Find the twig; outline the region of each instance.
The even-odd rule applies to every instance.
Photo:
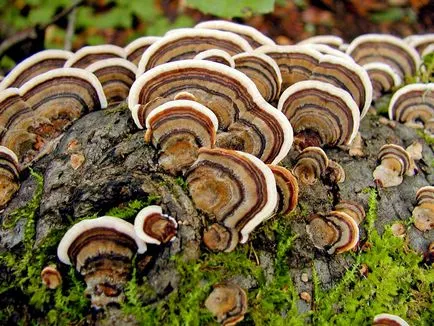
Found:
[[[72,48],[72,39],[74,35],[75,30],[75,26],[77,11],[77,7],[74,7],[72,11],[69,13],[68,18],[68,22],[64,43],[64,49],[70,51]]]

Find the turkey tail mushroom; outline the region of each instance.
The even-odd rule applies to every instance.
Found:
[[[276,211],[282,215],[286,215],[293,211],[297,205],[298,201],[298,195],[299,191],[297,179],[290,171],[285,168],[281,166],[272,165],[268,165],[274,175],[276,182],[278,198],[278,203],[276,207]]]
[[[414,209],[412,214],[415,221],[414,222],[415,227],[421,231],[424,232],[428,231],[434,228],[434,186],[426,186],[419,189],[416,194],[417,205]]]
[[[419,35],[413,35],[408,39],[406,39],[407,43],[412,47],[416,49],[416,51],[420,54],[422,54],[427,47],[434,43],[434,35],[432,32],[431,34]]]
[[[398,316],[390,314],[384,313],[375,316],[373,321],[372,326],[409,326],[409,325],[405,320]]]
[[[377,166],[373,173],[374,179],[376,183],[383,187],[389,187],[396,186],[402,183],[404,174],[407,173],[411,165],[411,157],[405,149],[400,146],[393,144],[386,144],[381,147],[378,156],[378,160],[381,162],[379,166]]]
[[[194,59],[199,60],[206,60],[226,65],[227,66],[233,68],[235,67],[234,59],[226,52],[222,50],[216,49],[211,49],[198,53],[194,58]]]
[[[136,39],[127,45],[124,49],[126,53],[126,56],[127,60],[138,66],[139,63],[143,54],[152,44],[161,39],[161,37],[149,36],[145,36],[147,37],[141,37],[137,39]]]
[[[0,209],[4,207],[12,198],[18,190],[20,186],[19,177],[19,166],[18,159],[14,152],[4,146],[0,146]]]
[[[298,45],[302,45],[319,44],[323,44],[331,47],[337,49],[344,43],[341,37],[332,35],[317,35],[319,36],[314,36],[306,39],[296,44]]]
[[[384,94],[392,91],[392,90],[400,85],[402,81],[400,77],[389,65],[379,62],[374,62],[364,65],[363,67],[367,72],[371,81],[373,89],[373,100],[377,100],[379,98]]]
[[[67,68],[69,67],[74,68],[81,68],[83,69],[87,67],[91,64],[97,61],[113,58],[121,58],[125,59],[127,55],[126,56],[126,51],[122,48],[114,45],[108,44],[103,45],[87,46],[82,48],[73,54],[65,63],[64,67]]]
[[[348,200],[341,200],[336,206],[335,204],[334,210],[339,211],[345,213],[350,216],[355,220],[358,225],[365,219],[366,215],[365,211],[362,205],[356,202]]]
[[[329,164],[328,158],[325,152],[321,148],[317,147],[307,147],[300,153],[296,159],[296,163],[293,169],[293,173],[302,184],[311,185],[315,183],[322,175],[324,175]]]

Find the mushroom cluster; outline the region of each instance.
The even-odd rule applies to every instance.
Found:
[[[434,228],[434,186],[426,186],[419,189],[416,194],[416,198],[417,204],[413,211],[413,215],[415,227],[423,232],[428,231]]]
[[[412,164],[412,159],[409,153],[403,147],[393,144],[386,144],[381,147],[377,157],[380,163],[373,172],[373,176],[376,183],[382,187],[391,187],[396,186],[402,183],[404,174],[415,175],[411,168],[415,164]]]

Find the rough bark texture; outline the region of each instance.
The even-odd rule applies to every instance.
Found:
[[[177,219],[180,224],[179,235],[175,241],[161,249],[151,246],[150,251],[154,257],[153,262],[146,267],[147,278],[159,297],[163,297],[178,286],[179,277],[170,256],[180,253],[190,258],[199,257],[201,251],[205,250],[201,244],[202,231],[208,220],[202,213],[196,210],[188,194],[174,177],[161,172],[157,165],[157,152],[151,147],[144,144],[144,132],[137,130],[126,106],[91,113],[77,121],[64,135],[53,152],[36,163],[33,168],[44,174],[44,187],[42,201],[38,211],[36,245],[40,244],[49,231],[71,221],[97,213],[105,213],[109,208],[134,199],[143,199],[150,195],[160,195],[158,203],[162,205],[164,211]],[[399,125],[394,128],[381,124],[376,116],[369,115],[363,120],[360,131],[365,144],[364,151],[366,156],[362,158],[351,158],[345,150],[333,149],[326,151],[330,158],[341,164],[346,172],[346,181],[338,186],[329,185],[319,182],[310,187],[301,186],[299,203],[308,213],[329,211],[340,198],[354,200],[363,204],[366,210],[368,194],[362,190],[368,187],[375,187],[372,176],[378,150],[384,143],[394,143],[406,146],[419,139],[415,130]],[[287,261],[298,292],[312,292],[312,282],[301,282],[301,274],[307,271],[311,280],[311,267],[313,263],[323,284],[329,286],[341,277],[352,262],[348,255],[338,255],[330,256],[314,248],[305,231],[305,217],[299,216],[291,222],[293,232],[298,235]],[[407,220],[411,215],[415,202],[416,191],[421,187],[434,183],[434,177],[432,173],[434,156],[432,148],[423,143],[423,158],[418,164],[421,173],[413,177],[404,177],[404,181],[400,186],[379,190],[378,217],[376,227],[381,231],[385,225],[396,219]],[[273,278],[274,240],[260,227],[252,235],[251,240],[267,278]],[[23,182],[19,192],[1,216],[6,219],[13,210],[24,205],[33,195],[36,181],[28,176]],[[0,249],[13,250],[22,242],[25,220],[20,220],[14,229],[0,231]],[[434,231],[423,233],[411,226],[409,237],[411,246],[420,252],[425,251],[430,241],[434,239]],[[240,277],[239,281],[244,288],[248,289],[255,286],[254,280]],[[125,318],[120,311],[115,311],[106,322]],[[292,159],[295,154],[291,153],[283,163],[288,167],[292,166]],[[308,304],[300,299],[299,307],[302,312],[309,309]]]

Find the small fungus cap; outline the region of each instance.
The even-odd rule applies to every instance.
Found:
[[[373,321],[373,325],[378,326],[409,326],[409,325],[405,320],[398,316],[390,314],[384,313],[375,316]]]
[[[207,60],[218,63],[223,64],[232,68],[236,67],[235,66],[234,59],[226,51],[218,49],[211,49],[198,53],[194,58],[194,59],[199,60]]]
[[[327,45],[334,48],[339,48],[343,43],[343,41],[341,37],[332,35],[320,35],[316,36],[310,37],[296,44],[300,45],[317,44],[322,44]]]
[[[298,155],[296,159],[296,163],[293,169],[294,174],[300,182],[304,184],[311,185],[315,183],[325,172],[329,164],[329,160],[325,152],[321,148],[317,147],[307,147]]]
[[[288,214],[295,209],[298,202],[298,196],[299,190],[298,183],[296,178],[290,171],[285,168],[281,166],[273,165],[267,165],[273,173],[276,180],[276,184],[278,192],[278,203],[276,207],[277,212],[284,215]]]
[[[126,53],[124,49],[120,47],[114,45],[108,44],[103,45],[87,46],[83,47],[73,54],[65,63],[64,67],[66,68],[70,67],[75,68],[85,68],[94,62],[111,58],[126,58]]]
[[[126,53],[126,58],[131,62],[137,66],[144,52],[145,52],[147,48],[160,39],[161,39],[161,37],[149,36],[144,36],[146,37],[141,37],[129,43],[124,49]]]

